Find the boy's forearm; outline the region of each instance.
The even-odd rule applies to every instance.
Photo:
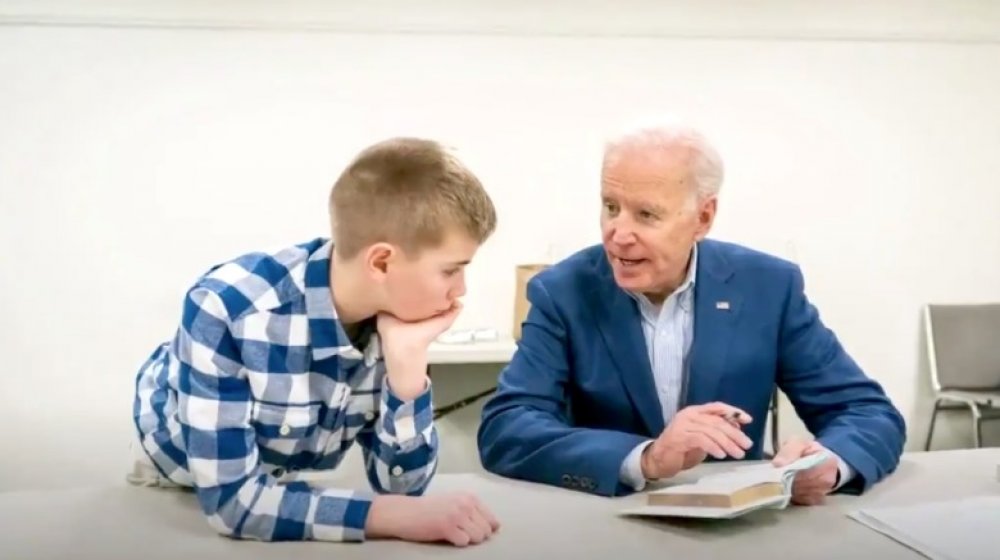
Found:
[[[401,515],[406,515],[406,507],[409,503],[405,497],[390,495],[380,495],[373,498],[364,526],[364,536],[375,539],[401,537]]]
[[[402,400],[414,400],[426,390],[428,382],[427,371],[428,365],[427,352],[424,350],[411,352],[396,356],[386,356],[386,372],[392,392]]]
[[[394,387],[390,387],[389,380],[384,379],[380,405],[381,415],[370,433],[360,435],[362,443],[371,451],[366,454],[366,466],[370,481],[378,491],[399,494],[420,494],[427,485],[436,468],[439,443],[438,436],[433,420],[432,387],[428,380],[419,395],[412,399],[403,400]]]
[[[240,486],[230,498],[219,504],[219,494],[223,491],[222,487],[196,487],[196,492],[210,525],[221,534],[232,538],[268,541],[290,541],[313,540],[336,541],[364,541],[366,524],[374,495],[369,492],[312,487],[301,481],[280,485],[258,476],[250,476],[229,484],[230,488],[235,484]]]

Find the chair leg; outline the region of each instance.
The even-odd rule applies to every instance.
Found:
[[[974,447],[978,449],[978,448],[982,447],[982,421],[983,419],[978,404],[974,403],[970,403],[970,407],[972,411],[974,434]]]
[[[935,400],[930,423],[926,440],[925,445],[925,451],[929,451],[931,446],[932,438],[934,431],[936,420],[937,415],[940,409],[941,403],[942,402],[940,398],[935,399]]]

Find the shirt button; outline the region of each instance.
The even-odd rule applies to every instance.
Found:
[[[287,436],[291,431],[291,429],[289,425],[285,424],[279,428],[279,434],[283,436]]]
[[[397,465],[392,468],[392,475],[396,476],[400,476],[403,472],[403,470],[401,466]]]
[[[375,415],[373,411],[369,411],[365,412],[364,417],[366,421],[372,421],[375,417]]]

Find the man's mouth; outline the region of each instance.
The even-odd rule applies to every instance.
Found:
[[[646,259],[628,259],[617,257],[613,257],[616,261],[624,267],[634,267],[646,262]]]

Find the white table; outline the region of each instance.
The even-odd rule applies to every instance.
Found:
[[[504,337],[497,340],[447,344],[438,342],[431,344],[428,355],[430,365],[459,364],[481,364],[508,363],[516,350],[516,344],[510,337]]]
[[[899,504],[1000,493],[996,472],[999,449],[906,454],[897,472],[863,497],[835,496],[825,506],[756,512],[734,520],[719,522],[626,518],[616,512],[645,496],[610,499],[559,488],[537,485],[485,475],[438,475],[428,492],[464,489],[478,494],[503,523],[501,531],[485,544],[465,549],[390,541],[370,541],[362,545],[329,543],[258,543],[221,538],[208,527],[191,492],[122,486],[61,491],[31,491],[0,493],[0,559],[45,560],[58,558],[171,560],[196,559],[273,560],[280,557],[301,560],[378,560],[452,558],[475,559],[561,559],[640,558],[700,560],[786,559],[823,560],[844,558],[898,560],[920,559],[918,554],[846,517],[845,513],[865,505]]]

